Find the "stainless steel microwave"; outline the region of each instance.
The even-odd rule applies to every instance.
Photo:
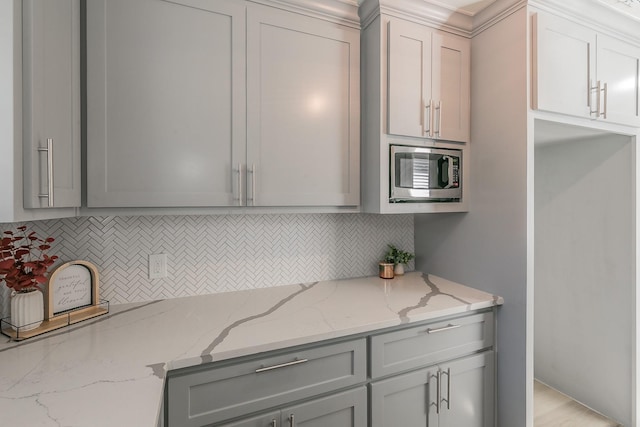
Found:
[[[462,194],[462,151],[453,149],[432,148],[390,145],[390,202],[394,203],[411,202],[457,202],[461,200]]]

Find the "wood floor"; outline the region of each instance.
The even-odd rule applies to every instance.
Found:
[[[621,425],[608,419],[584,406],[561,393],[535,380],[534,389],[534,427],[621,427]]]

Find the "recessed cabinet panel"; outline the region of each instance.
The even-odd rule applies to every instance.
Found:
[[[533,16],[533,44],[533,108],[548,111],[559,112],[582,117],[590,117],[591,85],[595,83],[595,56],[596,36],[594,32],[584,27],[561,18],[546,14],[538,14]]]
[[[532,48],[533,61],[532,90],[532,108],[631,126],[640,127],[640,47],[599,33],[592,29],[546,13],[538,13],[532,16],[533,43]]]
[[[439,426],[446,427],[491,427],[495,426],[494,417],[494,353],[490,351],[478,355],[441,365],[441,396],[442,400],[439,421]]]
[[[603,35],[598,35],[597,74],[599,80],[607,83],[607,91],[600,96],[606,96],[603,108],[606,108],[606,121],[640,126],[639,98],[640,94],[640,48]]]
[[[371,427],[394,427],[402,425],[409,426],[436,426],[437,420],[434,407],[431,411],[431,405],[436,399],[435,375],[438,368],[415,371],[411,373],[376,382],[371,385]]]
[[[88,106],[88,203],[90,207],[129,206],[228,206],[240,204],[238,165],[244,161],[245,122],[243,117],[244,69],[244,5],[229,1],[206,2],[197,0],[174,2],[159,0],[88,0],[87,6]]]
[[[23,4],[23,66],[24,112],[23,116],[24,138],[24,207],[29,208],[58,207],[79,207],[81,203],[80,110],[80,0],[45,1],[41,0],[25,0]]]
[[[388,134],[464,142],[470,141],[470,41],[464,38],[433,30],[421,25],[393,18],[388,24]]]
[[[466,142],[470,141],[470,43],[468,39],[445,35],[439,33],[433,35],[432,74],[433,99],[438,101],[434,106],[434,118],[435,136],[440,139]]]
[[[207,425],[251,413],[264,410],[296,400],[355,385],[366,380],[366,341],[362,339],[314,348],[301,350],[264,358],[252,360],[226,367],[216,367],[183,374],[170,378],[168,385],[168,394],[170,403],[168,407],[169,424],[182,427]]]
[[[359,205],[359,32],[351,28],[256,5],[248,8],[248,141],[247,166],[248,170],[247,201],[248,206],[325,205]]]
[[[367,392],[365,386],[342,393],[336,394],[309,402],[287,408],[282,410],[282,426],[307,427],[367,427]]]
[[[218,426],[220,427],[277,427],[282,424],[280,424],[281,416],[280,411],[275,411],[270,413],[264,414],[254,417],[243,419],[239,421],[228,423],[222,424]]]
[[[432,364],[462,356],[492,346],[494,341],[493,332],[493,313],[483,313],[430,324],[372,336],[370,345],[371,349],[371,378],[377,378]]]
[[[388,130],[389,134],[412,136],[422,138],[428,136],[430,130],[431,118],[429,102],[432,98],[431,91],[431,33],[425,31],[422,27],[409,24],[402,21],[394,21],[388,23],[389,51],[389,92],[388,97],[389,107]]]

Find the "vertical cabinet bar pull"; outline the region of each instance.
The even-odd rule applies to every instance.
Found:
[[[430,100],[429,103],[425,103],[425,108],[423,120],[424,120],[424,133],[428,136],[432,135],[431,134],[431,114],[432,100]]]
[[[256,167],[255,162],[253,165],[252,163],[252,168],[247,172],[252,175],[251,196],[251,197],[247,199],[252,201],[252,206],[255,206],[256,186]]]
[[[290,414],[289,419],[289,426],[291,427],[295,427],[295,423],[294,414]]]
[[[447,375],[447,398],[443,400],[445,400],[447,404],[447,409],[450,410],[451,392],[451,370],[449,367],[446,372],[442,372]]]
[[[272,419],[271,423],[271,427],[277,427],[277,421],[276,419]]]
[[[606,83],[605,82],[603,87],[604,97],[604,104],[603,111],[602,115],[604,119],[607,119],[607,113],[608,93],[608,84]]]
[[[590,44],[588,44],[587,53],[587,105],[589,108],[591,114],[591,92],[593,84],[592,85],[591,74],[591,61],[590,54],[591,48]]]
[[[47,193],[38,195],[39,198],[47,198],[47,207],[54,207],[54,185],[53,162],[53,139],[48,137],[47,142],[47,147],[45,148],[41,147],[36,150],[39,152],[47,152]]]
[[[437,381],[437,385],[436,383],[437,388],[436,393],[437,393],[436,398],[437,399],[436,406],[436,413],[440,415],[441,401],[441,375],[442,373],[439,369],[436,376]]]
[[[591,92],[595,91],[596,93],[596,109],[595,111],[590,109],[590,113],[596,115],[596,118],[599,118],[601,114],[601,104],[600,100],[601,100],[600,96],[601,90],[601,81],[597,81],[596,86],[591,86],[590,90]]]
[[[438,113],[438,127],[436,132],[438,138],[442,138],[442,131],[441,133],[442,125],[442,102],[441,99],[438,103],[438,107],[436,109]]]
[[[239,162],[237,171],[238,175],[237,182],[238,188],[237,192],[238,196],[238,205],[241,206],[243,205],[243,201],[242,180],[242,164],[240,163]]]

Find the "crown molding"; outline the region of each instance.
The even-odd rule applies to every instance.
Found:
[[[595,30],[604,34],[636,44],[640,45],[640,22],[634,17],[617,10],[606,4],[598,0],[564,0],[560,2],[553,0],[528,0],[529,5],[543,11],[546,11],[584,25],[587,25]]]
[[[358,13],[358,0],[250,0],[251,2],[279,8],[285,10],[326,20],[354,28],[360,29],[360,19]]]
[[[444,7],[435,0],[433,2],[428,0],[362,0],[359,9],[359,13],[363,29],[376,19],[375,18],[381,14],[392,16],[425,25],[434,28],[467,37],[470,37],[472,31],[473,17],[468,13],[463,13],[455,11],[448,7]]]

